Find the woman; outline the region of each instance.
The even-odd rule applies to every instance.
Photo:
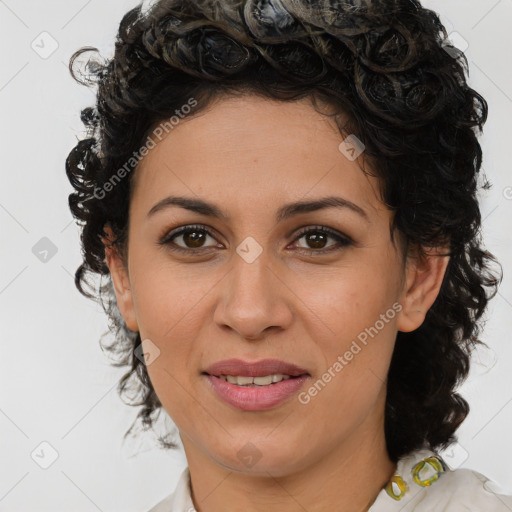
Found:
[[[454,444],[455,432],[470,410],[455,388],[468,374],[471,349],[479,342],[480,319],[501,278],[490,271],[495,258],[481,246],[477,181],[482,156],[476,133],[487,119],[487,102],[465,82],[465,55],[448,44],[438,16],[413,0],[308,2],[303,0],[229,2],[162,0],[145,9],[141,5],[127,13],[121,22],[113,60],[88,63],[89,83],[98,82],[97,105],[81,112],[90,135],[75,146],[66,162],[67,174],[76,191],[70,195],[70,210],[83,224],[84,262],[75,273],[80,292],[104,300],[117,339],[111,347],[130,368],[120,384],[121,394],[137,379],[141,420],[147,428],[163,409],[175,422],[179,436],[160,439],[165,448],[183,446],[188,463],[174,492],[150,511],[166,511],[407,511],[512,510],[512,497],[494,492],[490,481],[476,471],[450,468],[437,452]],[[90,293],[84,289],[88,272],[107,276],[108,283]],[[76,58],[92,48],[81,49],[71,58],[71,73]]]

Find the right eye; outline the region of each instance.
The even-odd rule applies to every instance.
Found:
[[[159,243],[162,245],[166,245],[170,250],[174,251],[190,253],[203,249],[208,249],[216,245],[204,247],[202,245],[208,236],[215,240],[205,225],[192,225],[179,228],[177,231],[172,231],[164,236]],[[185,246],[180,246],[173,241],[181,236]]]

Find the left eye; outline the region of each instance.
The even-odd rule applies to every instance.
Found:
[[[314,249],[306,248],[301,248],[310,253],[317,252],[329,252],[333,250],[337,250],[341,247],[349,246],[352,242],[349,238],[327,228],[321,226],[314,228],[305,230],[296,237],[295,241],[305,238],[309,244],[314,244]],[[324,249],[325,246],[325,242],[329,237],[337,241],[339,246],[332,246],[328,249]]]
[[[313,244],[313,248],[302,247],[298,247],[298,250],[310,253],[323,253],[338,250],[343,247],[351,245],[352,241],[347,237],[322,226],[306,229],[300,232],[293,241],[295,242],[304,238],[309,245]],[[207,226],[197,225],[184,227],[163,237],[159,244],[168,246],[170,250],[189,253],[204,249],[215,247],[215,244],[204,248],[203,244],[207,237],[215,239],[206,227]],[[325,249],[326,240],[330,238],[336,240],[339,244]],[[184,246],[176,244],[174,240],[180,237],[183,238]]]

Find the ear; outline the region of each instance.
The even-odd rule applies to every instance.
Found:
[[[449,252],[449,248],[445,247],[423,249],[427,254],[423,257],[418,256],[417,251],[413,254],[408,256],[405,272],[406,273],[405,282],[400,301],[402,308],[397,317],[397,330],[403,332],[411,332],[421,326],[428,311],[435,301],[437,297],[442,284],[450,257],[444,255]]]
[[[109,269],[115,292],[119,310],[128,328],[136,333],[139,329],[136,319],[131,287],[127,269],[116,247],[111,245],[115,237],[108,223],[104,229],[108,236],[102,238],[105,248],[105,261]]]

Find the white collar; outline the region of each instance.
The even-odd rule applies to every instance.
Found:
[[[462,510],[477,510],[510,512],[512,508],[512,496],[493,491],[493,482],[481,474],[469,469],[451,470],[443,459],[435,452],[421,448],[399,459],[395,473],[401,477],[407,489],[401,498],[396,500],[391,497],[384,486],[367,512],[388,512],[403,511],[428,512],[441,509],[446,512],[458,512]],[[174,492],[147,512],[196,512],[191,496],[190,475],[188,466],[181,473]],[[436,477],[436,470],[439,466],[443,468]],[[430,485],[424,482],[430,478]],[[433,461],[430,457],[437,457]],[[427,463],[421,463],[426,459]]]

